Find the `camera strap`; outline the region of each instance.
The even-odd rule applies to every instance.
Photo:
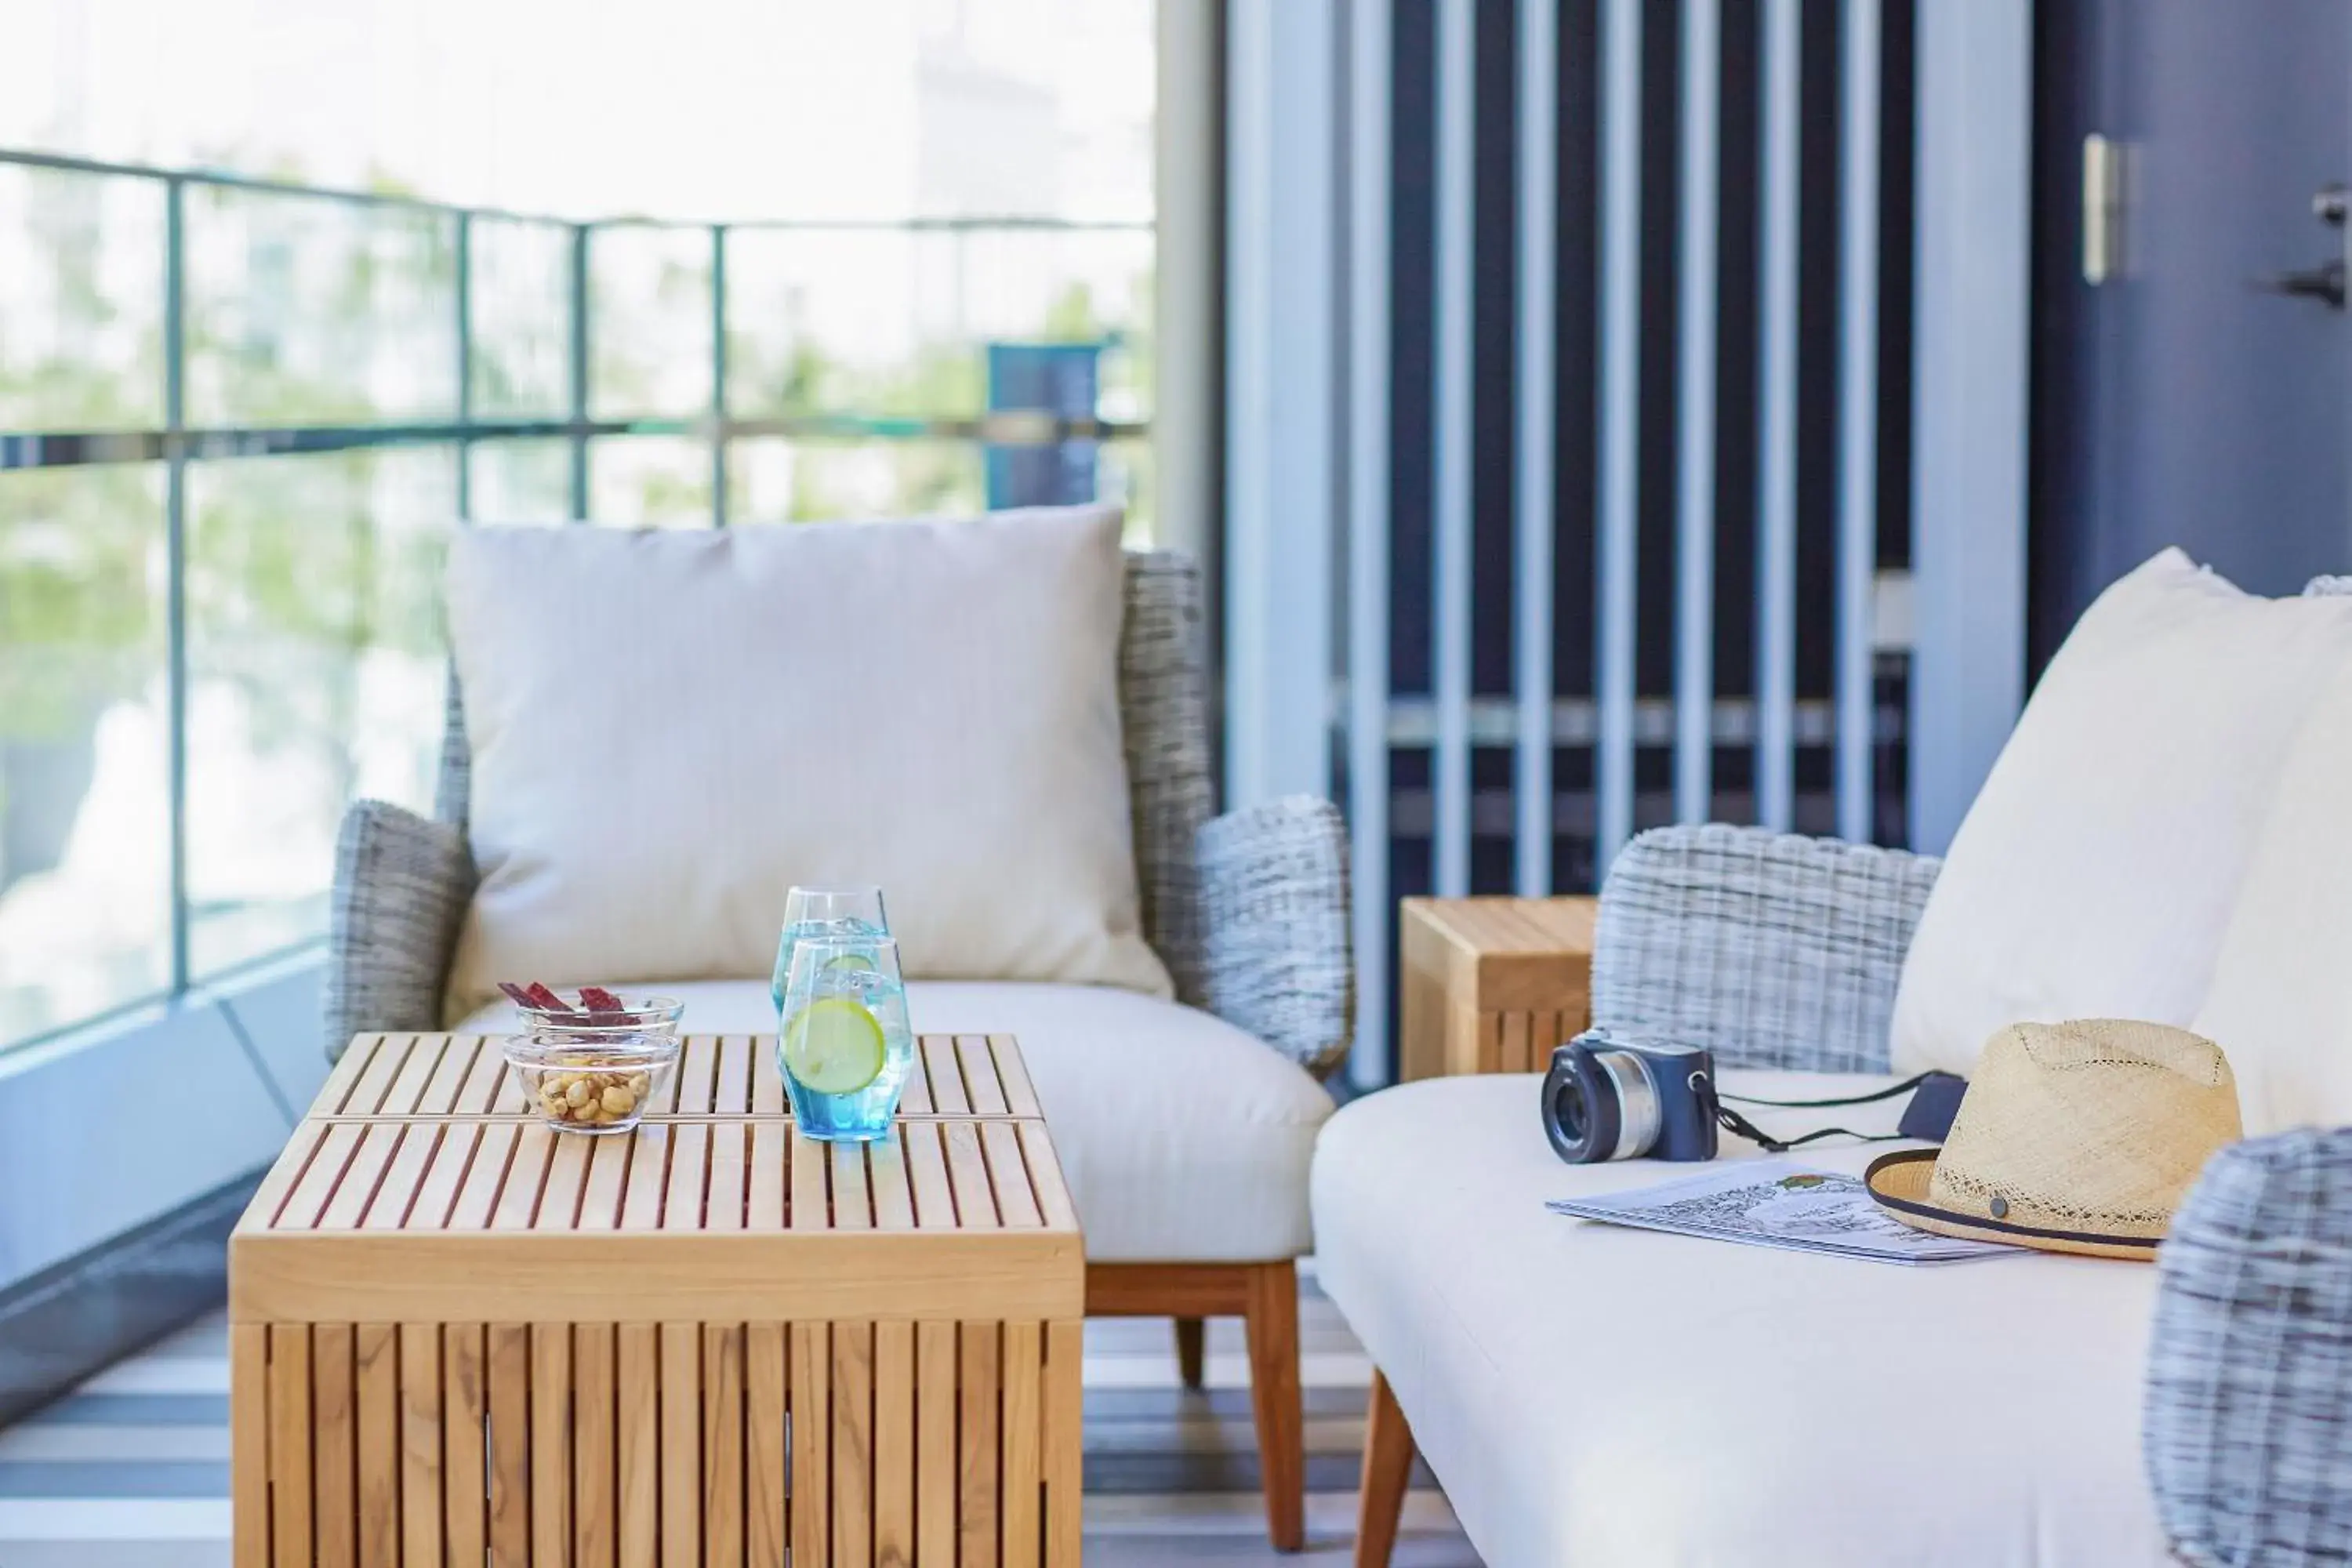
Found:
[[[1918,1131],[1906,1130],[1886,1134],[1867,1134],[1840,1127],[1824,1128],[1784,1140],[1765,1131],[1725,1102],[1783,1109],[1821,1109],[1874,1103],[1912,1092],[1933,1080],[1951,1076],[1930,1070],[1867,1095],[1799,1100],[1781,1100],[1722,1093],[1707,1079],[1706,1095],[1719,1128],[1756,1143],[1769,1153],[1779,1153],[1825,1138],[1841,1135],[1860,1142],[1895,1141],[1919,1136]]]

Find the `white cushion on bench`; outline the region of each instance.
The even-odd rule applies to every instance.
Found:
[[[1328,1094],[1304,1070],[1257,1040],[1207,1013],[1136,993],[1093,986],[1011,983],[911,982],[908,988],[913,1026],[925,1033],[1012,1033],[1019,1038],[1081,1217],[1089,1258],[1096,1261],[1268,1261],[1296,1258],[1309,1249],[1307,1176],[1318,1131],[1333,1109]],[[697,1033],[773,1033],[777,1024],[767,980],[659,984],[687,1004],[683,1027]],[[503,1005],[476,1014],[457,1027],[466,1032],[510,1028],[513,1009]]]
[[[1560,1563],[1821,1568],[2162,1563],[2165,1560],[2140,1463],[2137,1414],[2157,1272],[2146,1265],[2035,1254],[1936,1268],[1885,1266],[1591,1225],[1548,1213],[1545,1199],[1650,1184],[1696,1168],[1639,1162],[1573,1168],[1557,1161],[1539,1131],[1536,1079],[1513,1075],[1420,1082],[1350,1103],[1325,1128],[1313,1171],[1318,1276],[1391,1384],[1473,1543],[1494,1568]],[[1830,1075],[1727,1071],[1727,1089],[1787,1099],[1851,1092],[1887,1080]],[[1891,1130],[1893,1107],[1772,1113],[1776,1131],[1826,1123]],[[1858,1172],[1884,1144],[1811,1154],[1822,1167]]]

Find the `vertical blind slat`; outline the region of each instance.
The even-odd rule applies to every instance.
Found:
[[[1796,623],[1796,437],[1801,45],[1799,0],[1767,0],[1763,17],[1760,250],[1758,545],[1759,553],[1757,787],[1759,821],[1785,831],[1793,819],[1793,726]]]
[[[1434,447],[1433,476],[1435,751],[1433,764],[1434,804],[1434,886],[1439,897],[1457,897],[1468,892],[1470,822],[1469,710],[1471,676],[1473,342],[1471,292],[1475,236],[1475,0],[1441,0],[1437,21]]]
[[[1354,947],[1360,994],[1372,1003],[1360,1006],[1351,1075],[1366,1087],[1383,1080],[1390,949],[1388,707],[1390,693],[1390,404],[1391,84],[1392,46],[1390,5],[1382,0],[1349,7],[1349,140],[1348,410],[1349,785]]]
[[[1637,531],[1643,0],[1607,0],[1602,18],[1600,391],[1597,513],[1599,598],[1598,602],[1595,876],[1602,876],[1633,827]]]
[[[1876,538],[1877,402],[1881,25],[1880,0],[1845,0],[1842,14],[1842,142],[1840,153],[1839,371],[1837,567],[1835,668],[1835,794],[1838,834],[1855,842],[1871,839],[1873,807],[1873,602]]]
[[[1676,820],[1703,823],[1711,814],[1714,596],[1718,141],[1720,92],[1718,0],[1684,0],[1680,46],[1680,221],[1678,226],[1675,721],[1674,790]]]
[[[1553,590],[1556,291],[1557,288],[1557,0],[1518,0],[1517,23],[1519,79],[1517,112],[1517,431],[1514,531],[1516,739],[1514,764],[1516,886],[1522,896],[1538,897],[1551,890],[1552,800],[1551,750]]]

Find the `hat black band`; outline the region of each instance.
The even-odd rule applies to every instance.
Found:
[[[2152,1252],[2160,1245],[2160,1238],[2117,1236],[2033,1226],[1951,1210],[1890,1195],[1873,1180],[1881,1171],[1893,1166],[1935,1161],[1939,1151],[1930,1149],[1892,1152],[1872,1162],[1865,1171],[1864,1181],[1875,1200],[1883,1205],[1909,1214],[1992,1233],[2083,1244],[2143,1249]]]

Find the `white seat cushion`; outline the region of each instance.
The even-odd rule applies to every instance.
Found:
[[[1326,1127],[1314,1164],[1313,1205],[1319,1278],[1395,1390],[1422,1448],[1484,1561],[1499,1568],[1562,1563],[1818,1568],[2162,1563],[2166,1562],[2138,1454],[2139,1392],[2158,1275],[2147,1265],[2034,1254],[1931,1268],[1871,1264],[1587,1224],[1547,1212],[1545,1199],[1653,1184],[1692,1169],[1643,1161],[1572,1168],[1556,1160],[1539,1129],[1536,1078],[1513,1075],[1420,1082],[1350,1103]],[[1728,1090],[1791,1099],[1858,1091],[1887,1080],[1837,1075],[1727,1071]],[[1891,1128],[1889,1106],[1769,1113],[1773,1131],[1838,1122],[1867,1131]],[[1858,1173],[1882,1144],[1800,1153],[1821,1167]]]
[[[912,982],[908,986],[912,1023],[924,1033],[1012,1033],[1019,1038],[1085,1228],[1087,1257],[1094,1261],[1269,1261],[1300,1257],[1311,1247],[1306,1185],[1318,1131],[1334,1108],[1327,1092],[1304,1070],[1259,1041],[1206,1013],[1135,993],[1092,986],[1009,983]],[[767,980],[662,984],[656,988],[685,1002],[684,1027],[697,1033],[772,1033],[777,1024]],[[510,1027],[513,1009],[501,1004],[457,1025],[462,1032]]]

